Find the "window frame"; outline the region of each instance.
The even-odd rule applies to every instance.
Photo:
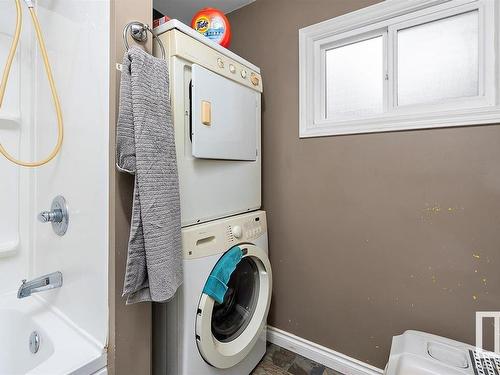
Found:
[[[500,122],[499,87],[499,0],[387,0],[378,4],[338,17],[299,30],[299,136],[303,138],[308,137],[418,129],[487,124]],[[433,103],[417,104],[397,106],[397,32],[402,29],[469,12],[478,9],[479,27],[479,40],[478,45],[479,59],[478,96],[447,99]],[[384,112],[377,115],[350,120],[335,121],[326,117],[326,50],[372,38],[383,35],[384,81]]]

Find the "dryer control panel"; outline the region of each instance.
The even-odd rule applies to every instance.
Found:
[[[218,74],[230,79],[259,92],[263,91],[262,77],[258,68],[244,64],[239,58],[229,56],[230,51],[223,49],[226,54],[219,51],[204,44],[181,31],[174,29],[164,32],[163,25],[156,30],[159,34],[158,36],[167,49],[167,53],[169,57],[178,56],[191,62],[196,63]],[[160,52],[155,44],[155,55],[160,57]]]
[[[183,255],[184,259],[194,259],[224,253],[232,247],[241,243],[251,243],[261,236],[267,236],[267,228],[266,215],[264,211],[257,211],[251,213],[240,215],[203,224],[193,226],[182,229]]]

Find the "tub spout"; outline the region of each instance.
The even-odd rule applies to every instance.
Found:
[[[17,294],[17,298],[24,298],[29,296],[33,293],[35,293],[43,291],[61,287],[63,283],[63,278],[61,272],[58,271],[53,273],[42,276],[29,281],[23,280]]]

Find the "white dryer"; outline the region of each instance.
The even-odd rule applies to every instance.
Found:
[[[175,132],[180,189],[182,225],[186,226],[259,209],[261,204],[261,103],[262,81],[259,68],[210,40],[177,20],[171,20],[153,30],[165,47],[170,76],[170,90]],[[161,51],[155,43],[155,56],[161,56]]]
[[[175,298],[167,304],[154,304],[153,374],[158,375],[249,375],[266,353],[266,322],[272,293],[272,274],[268,256],[267,241],[266,216],[264,210],[189,227],[183,229],[184,281]],[[214,268],[223,257],[236,246],[242,250],[243,256],[231,274],[223,302],[219,303],[205,293],[204,288]]]

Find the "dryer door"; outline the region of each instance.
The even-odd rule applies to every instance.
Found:
[[[246,160],[255,161],[257,157],[257,126],[259,126],[257,112],[257,100],[260,100],[260,93],[193,63],[192,67],[191,102],[191,117],[192,155],[197,158],[239,160]]]
[[[213,298],[206,294],[202,294],[198,308],[196,319],[196,337],[198,348],[205,361],[215,367],[223,369],[231,367],[242,361],[253,348],[265,326],[271,300],[272,284],[272,274],[269,259],[263,250],[253,245],[239,245],[243,252],[243,257],[230,277],[226,294],[222,304],[215,302]]]

